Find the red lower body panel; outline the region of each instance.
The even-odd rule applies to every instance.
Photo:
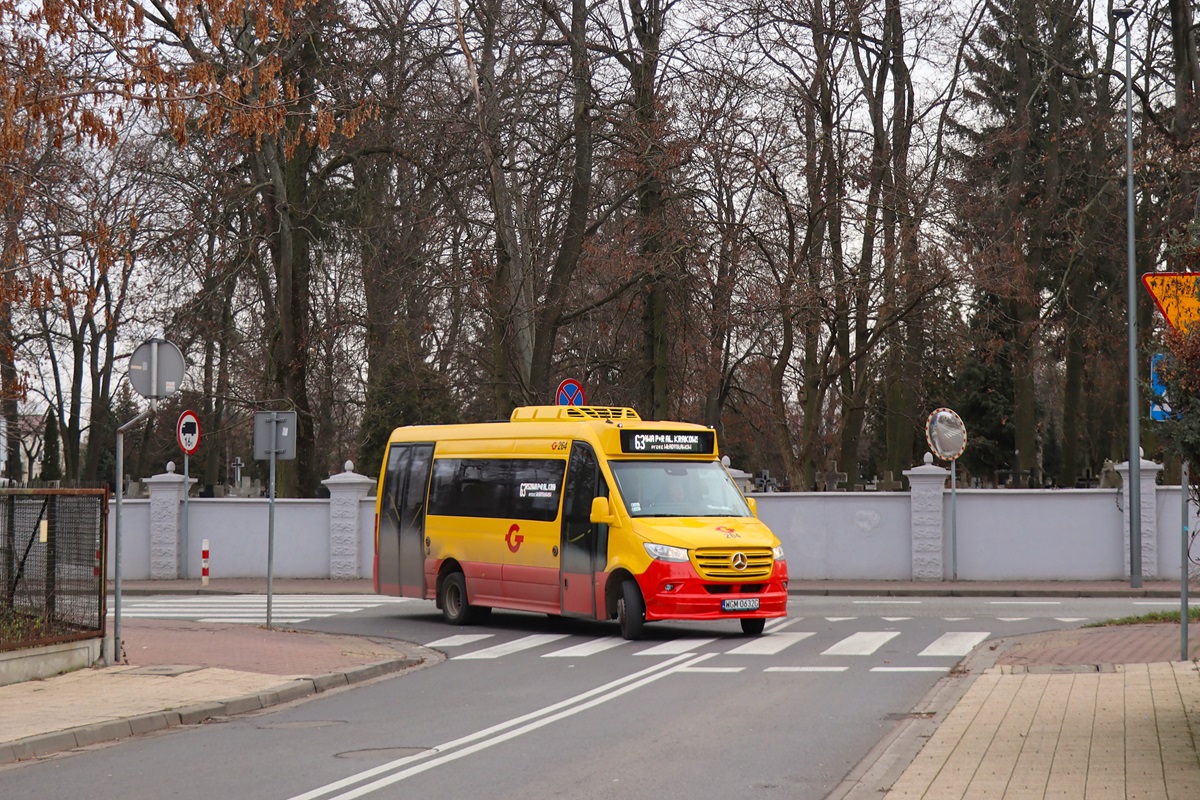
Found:
[[[475,562],[460,562],[466,581],[469,602],[473,605],[554,614],[560,613],[560,603],[558,583],[558,571],[553,569]],[[437,575],[441,565],[440,560],[426,559],[426,598],[435,600]]]
[[[717,582],[702,579],[690,563],[678,563],[654,561],[645,573],[636,578],[646,603],[646,620],[665,620],[672,619],[705,620],[729,618],[769,618],[785,616],[787,612],[787,586],[788,578],[786,562],[776,562],[770,577],[738,583]],[[758,609],[723,610],[722,600],[758,599]]]

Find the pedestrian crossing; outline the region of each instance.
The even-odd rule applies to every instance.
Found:
[[[122,597],[121,618],[167,619],[214,623],[235,623],[266,624],[267,595],[192,595],[180,597]],[[412,602],[409,598],[379,596],[358,594],[344,595],[289,595],[272,595],[271,610],[272,623],[297,623],[316,618],[324,618],[395,603]],[[109,616],[114,615],[114,603],[111,595],[108,599]]]
[[[808,618],[794,617],[770,620],[763,634],[756,637],[681,637],[657,641],[628,641],[615,634],[588,637],[567,633],[523,634],[497,625],[479,632],[451,633],[420,644],[444,651],[452,661],[492,661],[514,656],[568,660],[591,658],[614,650],[642,658],[670,658],[703,651],[740,659],[775,657],[792,660],[795,664],[771,663],[764,672],[835,673],[851,669],[850,664],[881,653],[904,653],[906,664],[876,663],[868,668],[873,672],[945,672],[988,638],[1005,635],[1007,625],[1027,621],[1029,617],[942,617],[952,627],[966,627],[972,622],[991,630],[947,630],[936,635],[928,631],[923,641],[913,641],[917,634],[903,625],[913,617],[862,617],[868,622],[888,630],[853,630],[837,633],[839,626],[860,620],[853,615]],[[265,624],[267,596],[255,595],[135,596],[122,598],[122,617],[221,623]],[[273,595],[272,599],[272,623],[295,623],[412,601],[408,598],[367,595]],[[705,672],[738,672],[746,666],[709,666],[697,670]],[[1055,621],[1069,625],[1087,621],[1086,617],[1052,617]],[[936,666],[925,665],[940,658],[944,661]],[[109,598],[109,614],[113,614],[113,598]]]
[[[616,635],[595,637],[582,642],[566,634],[531,634],[508,639],[511,630],[492,633],[454,634],[427,642],[426,646],[442,650],[454,661],[494,660],[521,654],[553,659],[584,658],[620,648],[632,656],[669,658],[689,653],[710,652],[715,648],[724,656],[757,657],[799,654],[803,657],[849,658],[873,656],[902,635],[901,631],[856,631],[839,637],[835,643],[805,653],[799,646],[819,635],[816,631],[785,630],[799,619],[774,620],[762,635],[751,638],[684,637],[655,643],[628,641]],[[920,665],[880,665],[869,668],[874,672],[947,672],[955,663],[993,635],[992,631],[945,631],[931,641],[904,648],[920,659],[951,659],[938,666]],[[771,665],[765,668],[766,672],[845,672],[850,665],[809,664],[790,666]],[[746,667],[711,666],[691,671],[714,672],[738,672]]]

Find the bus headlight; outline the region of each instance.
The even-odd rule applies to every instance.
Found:
[[[774,560],[778,562],[786,560],[784,552],[782,545],[778,545],[773,548],[773,554]]]
[[[688,551],[684,548],[646,542],[644,545],[645,549],[650,556],[657,560],[667,562],[689,562]]]

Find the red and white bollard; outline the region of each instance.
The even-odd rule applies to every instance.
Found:
[[[208,587],[209,583],[209,540],[205,538],[202,542],[202,586]]]

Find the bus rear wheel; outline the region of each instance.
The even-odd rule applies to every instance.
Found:
[[[639,588],[636,582],[632,580],[626,580],[621,585],[621,593],[617,601],[617,619],[622,637],[627,640],[638,640],[641,636],[645,621],[645,604]]]
[[[472,608],[469,603],[465,583],[465,577],[462,572],[453,572],[443,579],[440,592],[440,604],[444,619],[448,623],[454,625],[462,625],[477,621],[484,615],[480,614],[481,609]]]
[[[742,618],[740,621],[742,630],[745,635],[754,636],[760,635],[763,631],[765,627],[765,619],[761,618]]]

